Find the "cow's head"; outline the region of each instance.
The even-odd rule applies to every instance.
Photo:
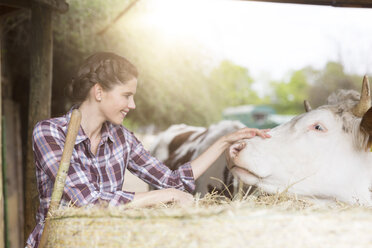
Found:
[[[309,105],[305,104],[307,112],[296,117],[286,123],[275,128],[270,131],[272,138],[264,140],[258,137],[241,141],[231,146],[228,153],[232,173],[248,184],[257,186],[269,193],[275,193],[285,190],[300,195],[325,199],[332,199],[352,203],[360,203],[366,205],[372,205],[371,193],[372,177],[372,154],[370,150],[371,143],[369,139],[372,132],[372,110],[367,111],[371,104],[368,80],[366,76],[363,81],[362,94],[354,91],[348,91],[342,90],[328,98],[328,103],[312,111]]]

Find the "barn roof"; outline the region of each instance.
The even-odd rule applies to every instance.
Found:
[[[372,8],[372,0],[252,0],[254,1],[265,2],[286,3],[302,4],[319,5],[327,5],[337,7],[355,7],[368,8]],[[246,1],[253,1],[251,0],[243,0]]]

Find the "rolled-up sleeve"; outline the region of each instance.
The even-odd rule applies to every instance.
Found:
[[[190,161],[182,165],[176,170],[172,170],[170,169],[160,161],[151,155],[133,135],[129,138],[131,142],[131,152],[128,167],[129,170],[143,180],[158,189],[167,188],[175,188],[192,193],[195,189],[195,182],[193,173]]]

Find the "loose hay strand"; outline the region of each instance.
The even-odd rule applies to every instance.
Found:
[[[230,197],[233,198],[233,195],[230,191],[228,187],[221,179],[213,177],[210,177],[210,179],[215,180],[219,182],[223,185],[225,189],[223,190],[226,190],[228,192]],[[222,192],[223,194],[223,191]]]

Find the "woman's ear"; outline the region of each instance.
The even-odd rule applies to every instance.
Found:
[[[102,96],[103,90],[102,86],[98,83],[96,83],[93,87],[93,92],[95,100],[99,102],[102,100]]]

